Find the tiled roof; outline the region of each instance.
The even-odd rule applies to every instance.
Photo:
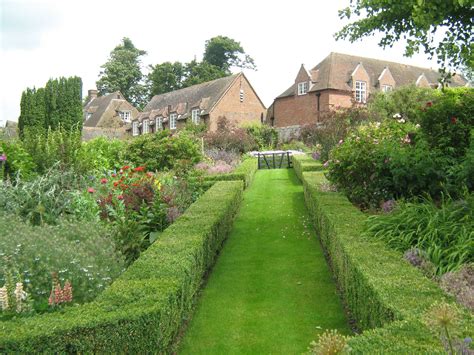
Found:
[[[96,127],[100,120],[103,114],[113,99],[117,99],[119,96],[123,101],[123,95],[118,91],[107,95],[97,97],[85,105],[84,110],[84,119],[86,119],[86,113],[91,113],[92,114],[90,118],[84,121],[84,126],[89,127]]]
[[[157,116],[167,117],[170,112],[176,112],[182,118],[187,116],[193,108],[201,108],[201,115],[206,115],[210,111],[223,95],[238,76],[243,74],[235,74],[230,76],[199,84],[167,93],[154,96],[144,109],[142,114],[138,118],[140,121],[147,117],[153,118]]]
[[[352,90],[350,85],[351,75],[356,67],[361,63],[364,68],[367,72],[370,78],[370,89],[375,90],[378,83],[378,78],[385,68],[389,69],[395,81],[397,87],[416,83],[417,79],[423,74],[431,85],[436,85],[440,76],[438,71],[432,69],[419,67],[393,62],[363,57],[332,52],[310,71],[313,82],[309,91],[312,92],[326,89],[347,90]],[[461,76],[457,75],[452,78],[451,86],[463,86],[467,83]],[[294,84],[276,98],[291,96],[295,94],[295,84]]]

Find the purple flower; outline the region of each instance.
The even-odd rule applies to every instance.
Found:
[[[317,151],[312,153],[312,158],[315,160],[319,160],[321,156],[320,152]]]
[[[0,162],[6,161],[7,160],[7,156],[3,153],[4,154],[0,155]]]
[[[396,205],[396,201],[392,199],[390,200],[386,200],[388,201],[383,202],[382,206],[381,206],[384,213],[388,213],[390,212],[394,209]]]

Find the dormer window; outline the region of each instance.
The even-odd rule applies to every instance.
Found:
[[[363,103],[367,102],[366,101],[367,95],[367,83],[364,81],[356,81],[355,84],[355,98],[356,102]]]
[[[139,121],[133,121],[132,124],[132,134],[133,136],[137,136],[139,135],[138,122]]]
[[[382,87],[381,87],[383,92],[387,93],[393,91],[393,86],[391,85],[382,85]]]
[[[177,127],[177,113],[171,113],[169,117],[170,124],[170,128],[171,130],[175,130]]]
[[[308,91],[308,82],[302,82],[298,83],[298,95],[305,95]]]
[[[131,111],[121,111],[120,110],[119,115],[121,118],[125,123],[129,123],[131,120]]]
[[[199,111],[201,110],[197,109],[193,109],[191,112],[191,119],[194,124],[198,125],[200,122],[200,118]]]
[[[156,117],[155,125],[155,129],[156,131],[161,130],[163,129],[162,120],[162,118],[160,117]]]
[[[142,127],[142,134],[148,134],[149,132],[149,121],[150,120],[147,119],[143,120]]]

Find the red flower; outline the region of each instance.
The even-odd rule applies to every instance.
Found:
[[[123,200],[124,198],[124,196],[122,195],[118,195],[117,198],[119,200]]]
[[[91,187],[90,186],[87,190],[88,192],[92,194],[93,193],[95,192],[95,189]]]
[[[453,118],[452,116],[450,120],[452,124],[456,124],[457,122],[457,118],[453,116]]]
[[[427,108],[428,107],[431,107],[432,106],[432,102],[430,101],[426,103]]]
[[[126,170],[130,168],[131,167],[127,165],[125,166],[124,167],[123,165],[122,170]]]
[[[112,177],[116,177],[118,175],[116,173],[112,173],[111,175]]]
[[[136,168],[135,167],[134,171],[139,172],[144,171],[145,168],[142,166],[140,166]]]
[[[119,181],[115,181],[113,184],[114,187],[117,187],[119,185]]]
[[[108,180],[105,178],[103,178],[100,180],[101,184],[106,184]]]

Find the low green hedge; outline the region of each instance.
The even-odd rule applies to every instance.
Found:
[[[166,229],[157,241],[108,288],[91,303],[67,308],[61,311],[27,318],[21,318],[0,323],[0,353],[10,352],[27,353],[39,352],[54,353],[72,352],[87,353],[163,353],[170,352],[174,340],[184,320],[190,312],[194,297],[200,288],[203,278],[213,263],[232,225],[233,219],[240,205],[243,187],[240,181],[217,182],[172,225]]]
[[[248,158],[242,162],[233,172],[224,174],[209,175],[204,177],[204,181],[210,182],[219,181],[229,181],[240,180],[244,181],[245,187],[249,186],[253,180],[255,174],[258,169],[257,162],[257,158]]]
[[[438,301],[452,302],[435,283],[422,275],[420,271],[404,261],[400,253],[390,250],[380,242],[365,239],[360,236],[366,216],[350,203],[344,195],[339,193],[321,191],[320,186],[325,180],[323,172],[304,172],[303,179],[305,201],[327,254],[335,277],[343,297],[359,329],[364,330],[373,329],[351,339],[349,344],[355,352],[368,353],[392,352],[397,353],[424,352],[443,352],[441,342],[420,320],[428,307]],[[466,314],[460,332],[466,335],[473,336],[472,317]]]
[[[303,172],[314,171],[320,171],[324,169],[324,168],[321,162],[315,160],[310,156],[306,154],[302,155],[292,155],[292,161],[295,172],[299,179],[302,180],[303,176],[302,177]]]

